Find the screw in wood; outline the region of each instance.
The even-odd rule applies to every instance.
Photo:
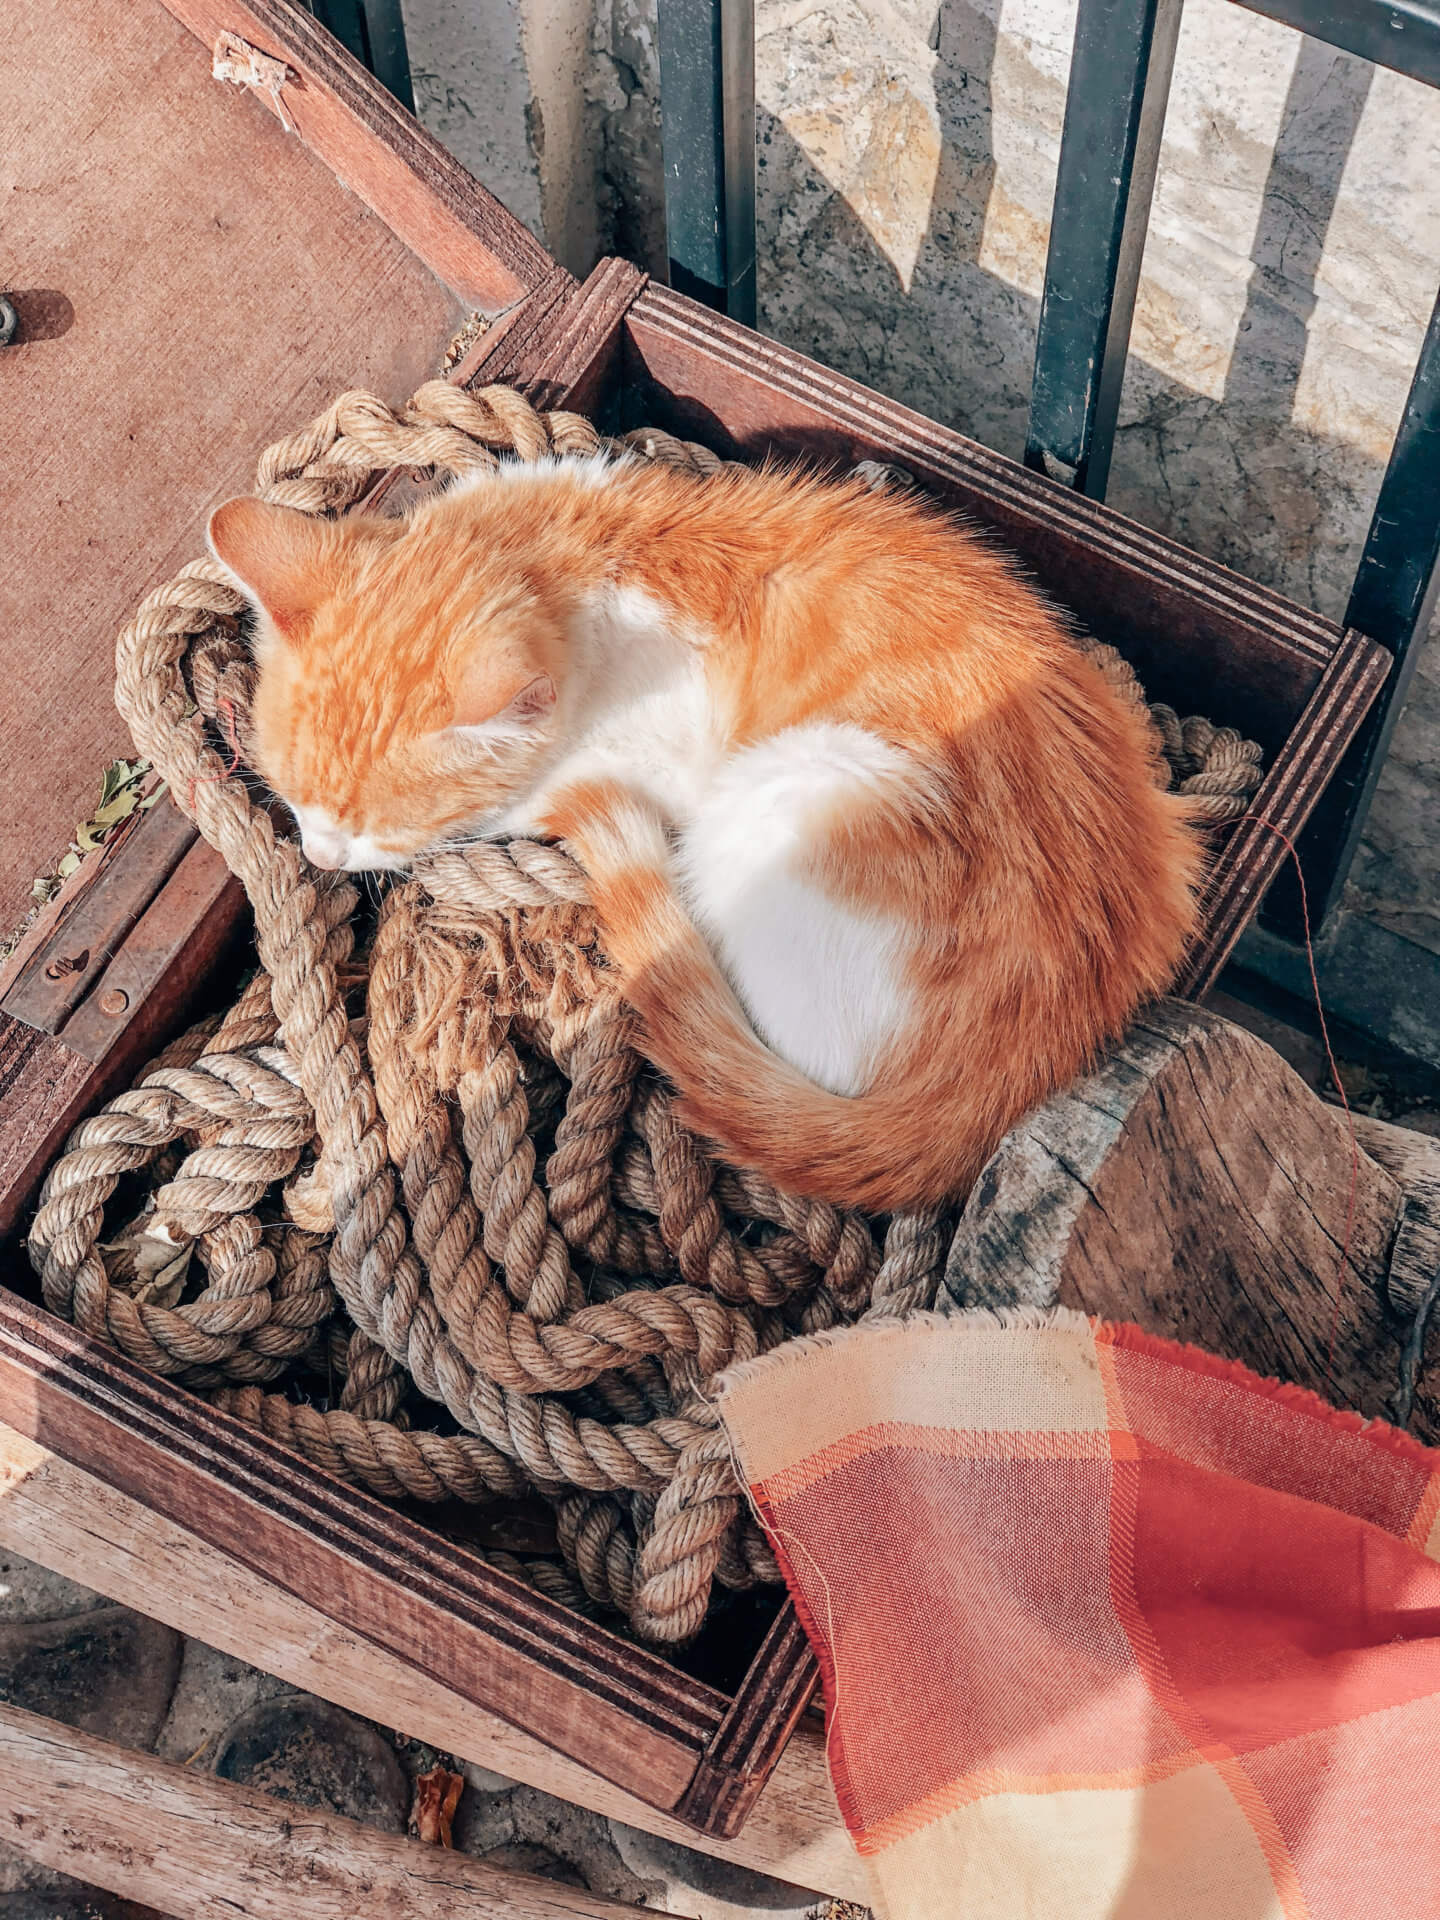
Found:
[[[112,988],[105,991],[99,998],[99,1011],[108,1016],[118,1016],[127,1011],[129,1006],[129,996],[125,991],[117,988]]]

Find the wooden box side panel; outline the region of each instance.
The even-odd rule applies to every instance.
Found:
[[[271,1577],[335,1621],[564,1752],[582,1753],[594,1770],[661,1807],[677,1805],[727,1707],[725,1697],[549,1600],[368,1496],[300,1462],[249,1429],[95,1343],[0,1287],[0,1421],[177,1521],[245,1566]]]
[[[1121,647],[1153,697],[1241,729],[1272,756],[1280,750],[1341,640],[1339,627],[977,444],[663,288],[650,287],[627,320],[627,407],[634,424],[652,423],[747,457],[772,449],[848,465],[871,458],[902,466],[942,499],[999,533],[1046,591],[1080,618],[1096,637]]]
[[[278,119],[282,110],[298,136],[442,282],[463,299],[491,312],[508,305],[552,273],[555,265],[538,240],[303,8],[289,0],[163,0],[163,5],[210,49],[225,31],[288,67],[290,77],[277,100],[267,92],[259,96]]]

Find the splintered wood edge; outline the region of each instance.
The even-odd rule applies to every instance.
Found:
[[[493,312],[508,305],[559,269],[537,239],[428,132],[310,14],[290,0],[162,0],[167,9],[210,50],[222,31],[229,31],[291,70],[282,101],[299,137],[445,285],[466,301]],[[259,90],[255,96],[278,118],[277,103]]]
[[[826,1776],[823,1734],[801,1725],[790,1740],[740,1834],[727,1839],[696,1831],[458,1694],[452,1685],[418,1671],[391,1651],[362,1640],[267,1576],[235,1562],[168,1516],[117,1490],[9,1426],[0,1425],[0,1548],[25,1556],[245,1662],[261,1659],[267,1672],[365,1718],[375,1718],[439,1749],[648,1833],[822,1894],[866,1902],[873,1897],[862,1863],[847,1838]]]
[[[720,1837],[739,1833],[819,1684],[819,1664],[788,1598],[775,1620],[675,1811],[685,1819]]]
[[[957,1231],[946,1271],[947,1292],[963,1306],[1066,1305],[1186,1341],[1320,1393],[1329,1401],[1388,1418],[1398,1385],[1405,1318],[1393,1310],[1393,1258],[1409,1195],[1402,1181],[1355,1145],[1347,1119],[1319,1099],[1275,1052],[1247,1031],[1201,1008],[1170,1002],[1144,1014],[1100,1068],[1018,1124],[983,1171]],[[1415,1429],[1422,1439],[1434,1432],[1433,1408],[1417,1401]]]

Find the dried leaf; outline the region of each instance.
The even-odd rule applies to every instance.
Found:
[[[415,1797],[411,1815],[411,1826],[417,1838],[423,1842],[447,1848],[453,1848],[452,1822],[464,1784],[463,1776],[438,1765],[431,1770],[418,1776],[415,1783]]]
[[[148,810],[169,791],[168,782],[161,781],[158,786],[138,802],[139,810]]]
[[[137,1303],[170,1308],[177,1305],[184,1291],[193,1250],[193,1243],[181,1249],[174,1259],[136,1287],[133,1296]]]
[[[127,762],[123,760],[116,760],[108,765],[103,774],[99,805],[103,807],[121,787],[125,785],[132,776]]]
[[[72,851],[66,854],[57,865],[56,872],[61,879],[67,878],[77,870],[80,864],[81,857],[78,852]]]
[[[152,1193],[146,1197],[138,1213],[121,1227],[111,1238],[97,1241],[97,1249],[103,1257],[105,1267],[112,1284],[122,1285],[128,1289],[136,1279],[136,1257],[140,1243],[146,1234],[155,1211],[155,1199]]]
[[[138,785],[132,783],[120,790],[97,809],[88,825],[92,831],[99,827],[112,827],[130,816],[135,810],[140,798]]]

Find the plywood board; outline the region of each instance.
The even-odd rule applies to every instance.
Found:
[[[31,876],[46,867],[93,804],[101,764],[130,746],[111,699],[113,636],[144,592],[199,552],[209,507],[250,484],[256,452],[350,386],[371,387],[393,403],[433,373],[461,309],[425,266],[250,94],[211,79],[208,50],[155,0],[103,8],[18,0],[0,37],[0,206],[5,210],[0,272],[21,314],[20,342],[0,351],[0,395],[8,437],[0,474],[0,762],[6,774],[0,817],[0,936],[26,909]]]

